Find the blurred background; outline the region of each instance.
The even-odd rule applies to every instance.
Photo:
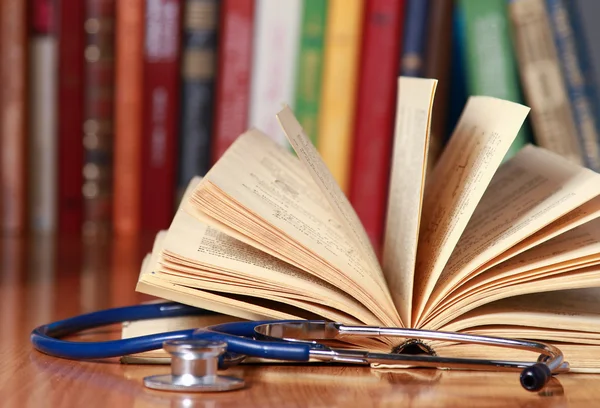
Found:
[[[169,226],[183,189],[194,175],[203,175],[239,135],[254,126],[285,146],[286,142],[274,116],[285,103],[291,106],[358,213],[376,247],[381,245],[393,135],[398,74],[439,79],[432,120],[429,166],[435,165],[470,95],[488,95],[526,104],[533,110],[506,158],[513,156],[525,143],[535,143],[594,170],[600,170],[599,103],[596,83],[600,82],[600,0],[54,0],[0,0],[0,225],[3,236],[36,234],[122,237],[151,236]]]

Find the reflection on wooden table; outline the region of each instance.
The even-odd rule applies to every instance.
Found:
[[[177,407],[281,406],[475,406],[488,407],[511,406],[539,407],[594,406],[600,396],[600,376],[567,374],[558,377],[541,393],[530,393],[521,388],[517,373],[458,372],[426,369],[394,370],[373,370],[367,367],[314,365],[244,365],[228,371],[228,375],[242,376],[248,385],[245,389],[228,393],[184,394],[155,391],[144,388],[141,381],[144,376],[169,372],[169,366],[122,365],[115,359],[98,362],[82,362],[57,359],[34,351],[29,342],[29,332],[37,325],[98,309],[134,304],[151,298],[134,292],[134,288],[142,258],[152,245],[151,239],[129,240],[122,239],[103,242],[82,242],[76,238],[34,238],[27,240],[2,237],[0,249],[0,407],[82,406],[87,407],[152,407],[156,406]],[[118,328],[110,328],[81,336],[85,339],[105,339],[118,335]]]

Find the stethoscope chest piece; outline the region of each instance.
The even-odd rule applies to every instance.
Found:
[[[144,385],[149,388],[159,390],[189,392],[213,392],[234,390],[244,387],[244,380],[236,377],[223,376],[217,375],[219,356],[225,352],[227,346],[225,342],[218,342],[198,340],[172,340],[164,343],[164,348],[171,356],[171,374],[150,376],[144,378]]]

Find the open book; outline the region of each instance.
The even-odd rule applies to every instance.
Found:
[[[528,146],[502,165],[503,158],[530,110],[519,104],[488,97],[471,97],[441,158],[431,175],[426,173],[430,120],[436,84],[435,79],[400,78],[386,230],[381,264],[356,215],[288,106],[276,115],[297,157],[254,128],[242,134],[202,180],[190,188],[168,231],[158,234],[151,256],[145,259],[137,286],[138,291],[244,319],[271,319],[322,318],[346,323],[421,328],[534,339],[559,344],[575,371],[600,371],[600,243],[600,175],[538,147]],[[530,359],[532,354],[506,349],[428,342],[439,355]],[[399,339],[381,339],[379,348],[389,351]]]

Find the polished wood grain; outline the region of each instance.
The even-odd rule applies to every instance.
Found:
[[[227,374],[244,377],[247,383],[246,389],[227,393],[185,394],[154,391],[143,387],[143,376],[169,372],[168,366],[123,365],[114,360],[91,362],[80,362],[57,359],[34,351],[29,342],[29,332],[37,325],[102,308],[134,304],[149,298],[135,292],[134,288],[142,255],[152,247],[150,239],[82,243],[78,238],[39,238],[25,239],[2,238],[0,250],[0,407],[178,407],[312,407],[424,406],[537,407],[597,406],[600,395],[600,376],[567,374],[557,377],[548,388],[539,393],[529,393],[520,387],[517,373],[481,373],[434,370],[376,370],[356,366],[248,365],[229,370]],[[112,338],[119,331],[108,329],[82,335],[83,339]]]

